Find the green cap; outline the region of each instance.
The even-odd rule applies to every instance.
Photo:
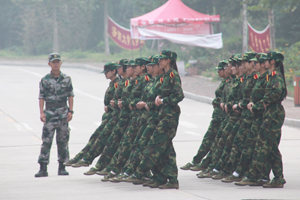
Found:
[[[128,65],[129,60],[127,59],[122,59],[117,63],[120,65],[125,66],[123,65]]]
[[[140,58],[136,58],[134,62],[135,65],[140,66],[145,65],[146,66],[149,62],[150,64],[150,60],[148,58],[144,57],[138,57]]]
[[[61,58],[60,54],[56,53],[52,53],[50,54],[49,55],[49,62],[53,61],[54,60],[61,60]]]
[[[282,63],[284,59],[284,55],[280,52],[276,51],[271,51],[267,53],[267,59],[270,60],[275,60],[275,62],[281,61]]]
[[[134,66],[135,65],[134,60],[129,60],[127,64],[127,66]]]
[[[228,60],[223,60],[219,62],[218,66],[213,69],[219,70],[223,70],[226,65],[228,65]]]
[[[165,59],[163,58],[168,59],[176,61],[177,59],[177,54],[174,52],[168,49],[166,50],[162,50],[164,51],[160,52],[160,59]]]
[[[114,70],[118,68],[119,67],[121,66],[115,62],[109,62],[104,65],[104,70],[100,73],[106,73],[106,72]]]
[[[240,62],[240,60],[238,60],[242,58],[242,55],[240,54],[234,54],[232,58],[231,59],[231,60],[236,62]]]
[[[154,65],[159,64],[160,57],[157,53],[157,55],[153,55],[151,59],[151,63],[147,64],[150,65]]]
[[[263,62],[267,60],[268,58],[266,53],[258,53],[255,57],[249,60],[250,61],[254,61],[254,62],[258,61],[259,62]]]
[[[241,58],[240,58],[237,60],[244,61],[251,61],[249,60],[253,58],[258,54],[255,52],[247,52],[243,54]]]

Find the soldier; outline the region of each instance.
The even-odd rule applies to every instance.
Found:
[[[68,143],[69,139],[69,134],[70,130],[68,126],[68,122],[72,120],[73,110],[73,98],[74,96],[72,82],[70,77],[60,71],[61,65],[61,56],[57,53],[51,53],[49,56],[49,62],[48,64],[51,68],[51,72],[41,79],[39,97],[40,119],[44,124],[43,127],[42,139],[43,143],[42,142],[41,150],[38,161],[40,165],[40,170],[34,177],[44,177],[48,176],[47,167],[48,162],[49,164],[50,151],[55,131],[56,131],[56,136],[58,155],[58,160],[59,164],[58,175],[70,175],[65,169],[64,162],[68,161],[69,157]],[[44,105],[46,103],[46,107],[44,110]]]
[[[137,168],[135,173],[127,178],[135,184],[141,184],[147,181],[142,179],[148,171],[152,169],[162,162],[164,164],[159,167],[160,173],[165,177],[167,182],[159,187],[161,189],[179,189],[178,176],[178,171],[176,163],[176,155],[172,141],[176,134],[180,114],[180,110],[178,103],[183,100],[184,96],[181,86],[181,81],[178,73],[176,64],[177,54],[169,50],[163,50],[160,54],[159,66],[163,68],[165,72],[163,77],[162,84],[159,90],[159,94],[155,100],[155,105],[158,106],[162,105],[159,111],[159,122],[144,152],[144,154],[138,167]]]
[[[241,181],[244,185],[247,185],[258,182],[262,177],[261,170],[266,162],[269,160],[274,176],[271,182],[263,185],[264,188],[282,188],[286,182],[283,176],[282,167],[282,157],[280,152],[278,148],[280,142],[281,134],[281,128],[283,124],[285,116],[285,112],[283,107],[281,103],[287,95],[286,81],[284,75],[284,67],[283,63],[284,57],[280,52],[272,51],[267,54],[268,60],[266,63],[266,67],[270,70],[269,80],[266,86],[266,92],[263,98],[259,103],[263,105],[265,109],[262,126],[260,131],[255,145],[255,149],[250,170],[246,175],[246,178]]]
[[[113,109],[113,108],[110,104],[110,102],[113,98],[114,92],[118,85],[119,78],[117,78],[117,67],[120,66],[116,63],[113,63],[109,62],[104,65],[104,70],[100,73],[104,73],[106,78],[111,80],[110,84],[105,93],[104,100],[104,113],[102,116],[102,120],[101,124],[95,131],[91,136],[88,142],[84,148],[72,159],[65,163],[63,164],[66,166],[71,166],[71,165],[76,163],[82,159],[85,155],[90,150],[102,131],[105,126],[112,117]]]
[[[200,167],[200,163],[201,161],[209,151],[217,133],[219,129],[224,116],[222,113],[223,112],[220,106],[221,101],[222,93],[223,90],[226,82],[224,70],[224,66],[228,64],[228,60],[221,60],[215,70],[217,68],[219,77],[223,79],[218,87],[215,92],[215,98],[212,103],[214,110],[213,109],[212,119],[210,123],[209,127],[203,138],[201,145],[198,150],[197,154],[193,157],[193,161],[192,161],[181,167],[179,167],[183,170],[187,170],[198,171],[205,169]]]

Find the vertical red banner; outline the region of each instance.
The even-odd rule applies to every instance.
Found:
[[[131,36],[130,29],[125,29],[127,28],[122,27],[115,22],[109,17],[108,18],[108,33],[110,37],[116,44],[122,48],[129,50],[134,49],[132,50],[136,50],[138,49],[144,45],[145,41],[137,39],[131,39]]]
[[[270,33],[269,24],[263,31],[259,31],[255,30],[248,22],[248,45],[249,47],[252,51],[260,53],[260,52],[265,53],[269,52],[270,50]]]

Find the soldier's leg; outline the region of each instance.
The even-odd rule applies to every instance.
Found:
[[[112,118],[108,116],[104,117],[102,117],[102,122],[100,126],[96,129],[89,139],[88,144],[87,142],[86,146],[72,159],[76,162],[83,158],[85,154],[89,152],[89,151],[92,147],[95,142],[100,135],[102,131],[105,127],[106,125]]]
[[[124,133],[126,130],[128,126],[130,119],[129,117],[120,118],[120,120],[119,121],[113,130],[112,134],[111,135],[108,139],[106,143],[106,145],[103,150],[103,152],[96,164],[95,168],[99,170],[103,170],[109,163],[111,159],[117,150]]]
[[[56,123],[51,122],[47,121],[49,122],[46,121],[43,126],[42,135],[42,142],[40,154],[38,159],[38,163],[42,164],[43,163],[47,164],[49,163],[50,151],[52,145],[53,139],[54,134],[56,126]]]
[[[69,150],[68,146],[69,136],[70,130],[68,126],[67,118],[59,120],[59,123],[56,130],[56,139],[58,154],[58,160],[61,164],[62,163],[66,162],[69,158]]]

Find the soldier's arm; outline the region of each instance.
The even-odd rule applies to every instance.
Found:
[[[163,102],[168,104],[172,106],[174,106],[178,104],[179,102],[183,100],[184,96],[181,85],[181,82],[178,74],[176,73],[174,78],[171,79],[171,83],[173,84],[173,88],[171,93],[168,97],[164,97],[163,100]]]

